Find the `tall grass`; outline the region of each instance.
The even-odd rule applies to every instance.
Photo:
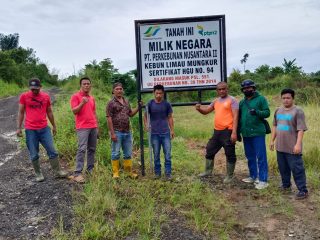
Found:
[[[150,162],[146,161],[147,177],[135,181],[123,176],[119,181],[114,181],[111,176],[110,158],[111,154],[109,137],[107,129],[105,113],[105,104],[111,98],[110,94],[94,88],[93,93],[97,102],[97,111],[101,133],[96,154],[96,165],[94,173],[85,185],[83,192],[74,192],[75,205],[74,209],[76,218],[73,231],[64,232],[62,226],[55,233],[57,239],[123,239],[128,236],[133,236],[139,239],[158,239],[161,231],[161,224],[169,218],[169,213],[173,212],[186,218],[188,225],[196,231],[202,232],[209,236],[213,234],[225,234],[226,225],[221,226],[221,222],[227,222],[227,228],[231,228],[234,222],[232,215],[232,209],[221,196],[216,195],[195,177],[202,167],[202,156],[188,146],[188,138],[198,134],[194,131],[190,136],[181,134],[183,128],[177,120],[176,132],[179,136],[173,141],[173,173],[176,180],[172,182],[154,181],[148,170]],[[67,92],[61,93],[54,108],[55,117],[58,127],[58,132],[55,141],[61,156],[72,166],[74,165],[77,146],[74,125],[74,117],[70,109],[69,100],[72,92],[77,91],[70,85]],[[134,117],[132,121],[134,135],[137,136],[139,131],[137,127],[138,118]],[[145,155],[148,160],[148,149],[145,149]],[[138,168],[136,159],[134,159],[135,168]]]
[[[18,94],[24,90],[24,89],[19,87],[17,84],[13,83],[7,83],[3,81],[0,78],[0,90],[1,88],[0,94],[0,98],[4,97],[13,96],[17,95]]]
[[[235,224],[234,209],[222,195],[213,191],[205,184],[198,180],[196,176],[203,168],[203,156],[199,152],[199,147],[204,146],[212,134],[213,122],[213,114],[204,116],[195,111],[194,107],[174,107],[175,131],[177,137],[173,140],[172,155],[174,182],[154,181],[149,171],[149,160],[146,161],[147,176],[136,180],[124,177],[122,172],[119,181],[113,181],[110,164],[110,141],[106,125],[105,108],[107,101],[111,98],[110,91],[95,86],[92,93],[95,97],[97,102],[97,111],[101,133],[97,149],[95,171],[84,186],[84,191],[74,192],[75,207],[74,205],[75,217],[73,229],[68,232],[64,232],[62,227],[55,231],[55,238],[60,239],[124,239],[130,237],[137,239],[159,239],[161,232],[161,225],[165,222],[170,222],[170,213],[183,217],[189,227],[209,238],[216,236],[227,239]],[[60,153],[71,166],[74,164],[77,146],[74,125],[74,117],[70,109],[69,100],[72,93],[78,89],[78,82],[74,81],[75,85],[70,85],[67,92],[61,93],[54,108],[55,115],[58,127],[58,134],[55,141]],[[320,165],[319,153],[317,142],[320,136],[320,130],[317,125],[317,117],[320,113],[318,105],[305,105],[304,109],[309,129],[305,134],[304,143],[304,159],[306,164],[308,180],[314,188],[320,185],[318,170]],[[274,211],[291,213],[292,209],[283,208],[283,199],[272,190],[273,201],[279,202],[280,208]],[[269,164],[271,171],[276,173],[277,165],[274,152],[268,151]],[[131,119],[136,144],[138,145],[138,117]],[[279,105],[279,98],[269,97],[270,101],[272,114],[269,120],[271,124],[274,108]],[[244,159],[243,146],[239,142],[236,146],[238,159]],[[134,157],[135,169],[140,168],[137,164],[138,157]],[[149,159],[147,145],[145,151],[145,159]],[[271,136],[267,135],[267,144]]]

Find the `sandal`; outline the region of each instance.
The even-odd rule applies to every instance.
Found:
[[[69,176],[68,179],[77,183],[85,183],[85,179],[84,178],[81,174],[76,176],[73,175]]]

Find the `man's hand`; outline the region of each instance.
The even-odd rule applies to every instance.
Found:
[[[250,111],[249,111],[251,115],[257,115],[257,113],[255,109],[250,109]]]
[[[273,151],[274,151],[274,145],[275,145],[274,141],[271,141],[269,145],[270,150]]]
[[[57,132],[56,127],[54,125],[52,128],[52,132],[53,136],[55,136]]]
[[[236,143],[237,139],[237,133],[232,132],[231,137],[230,139],[232,143]]]
[[[171,139],[174,139],[175,135],[174,131],[170,131],[170,135]]]
[[[301,154],[302,150],[302,148],[300,144],[296,144],[293,149],[293,153],[296,154]]]
[[[22,137],[23,135],[22,136],[22,131],[19,127],[19,129],[17,129],[16,133],[18,137]]]
[[[81,100],[82,105],[86,104],[89,100],[90,99],[86,97],[82,97],[82,102]]]
[[[138,109],[141,109],[142,108],[144,104],[143,101],[138,101]]]
[[[100,128],[98,126],[97,131],[97,139],[101,138],[100,137]]]
[[[199,111],[201,107],[201,104],[196,104],[195,107],[197,111]]]
[[[144,125],[144,130],[148,132],[149,132],[150,128],[149,130],[150,127],[146,125]]]
[[[113,142],[117,142],[117,138],[116,134],[111,134],[111,139]]]

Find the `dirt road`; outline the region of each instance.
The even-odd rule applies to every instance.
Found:
[[[5,239],[46,239],[50,238],[51,232],[61,218],[66,229],[70,228],[72,223],[72,217],[70,187],[72,186],[65,180],[58,180],[54,178],[45,154],[41,156],[41,166],[46,180],[38,184],[35,180],[32,166],[28,158],[28,151],[24,148],[19,149],[20,143],[15,134],[18,103],[18,97],[11,97],[0,100],[0,220],[0,240]],[[58,91],[55,89],[49,91],[51,97]]]

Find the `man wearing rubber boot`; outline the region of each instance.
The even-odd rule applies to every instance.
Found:
[[[139,110],[141,103],[139,103],[137,108],[132,109],[127,99],[123,98],[124,92],[123,85],[117,81],[113,86],[113,97],[111,101],[109,101],[106,107],[106,114],[109,132],[111,140],[111,146],[112,150],[111,157],[113,174],[113,178],[115,179],[119,178],[120,158],[120,148],[122,148],[123,154],[123,164],[124,170],[129,176],[133,178],[137,178],[139,176],[133,172],[132,153],[132,135],[130,129],[130,117],[133,117]]]
[[[202,177],[211,176],[214,166],[214,158],[216,154],[222,147],[224,148],[227,161],[226,167],[227,169],[227,174],[224,179],[224,183],[229,183],[233,180],[234,176],[234,172],[236,161],[235,148],[235,144],[237,140],[237,132],[238,118],[239,106],[237,100],[233,97],[228,95],[228,86],[226,82],[221,82],[217,84],[217,89],[216,89],[218,97],[207,107],[201,106],[200,104],[196,104],[196,110],[205,115],[215,110],[214,125],[214,132],[212,137],[209,141],[206,148],[206,162],[205,171],[198,176]]]
[[[39,160],[39,142],[45,148],[52,168],[56,177],[64,178],[68,175],[67,172],[61,170],[60,168],[57,151],[55,150],[51,133],[51,130],[47,123],[47,116],[52,126],[52,132],[54,136],[56,133],[56,128],[50,98],[48,94],[41,91],[41,85],[40,80],[36,78],[29,79],[29,85],[30,91],[24,93],[20,96],[19,105],[17,129],[17,136],[22,137],[22,124],[25,116],[25,123],[26,143],[36,176],[36,181],[40,182],[44,180],[44,177],[41,171]]]
[[[91,79],[87,77],[82,77],[79,82],[80,86],[80,91],[72,95],[70,102],[72,111],[75,116],[76,129],[78,140],[78,148],[76,156],[76,167],[73,175],[68,178],[78,183],[84,183],[85,179],[82,173],[84,166],[85,159],[85,155],[87,155],[87,173],[91,174],[94,168],[95,156],[98,134],[98,119],[96,113],[96,105],[94,97],[90,94],[91,90]]]

